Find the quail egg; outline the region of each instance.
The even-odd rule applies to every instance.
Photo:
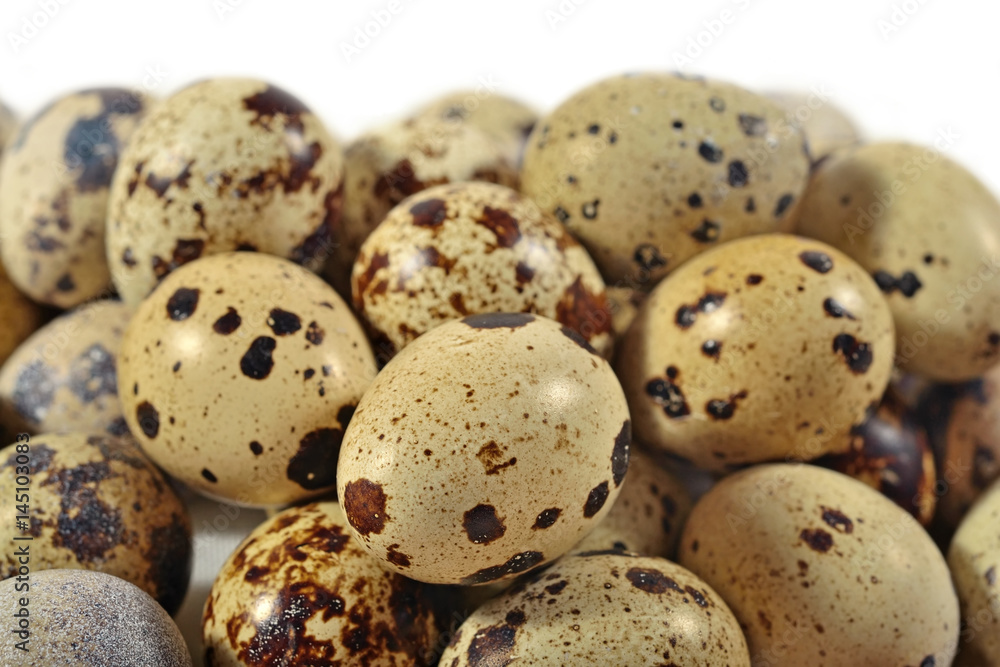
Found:
[[[609,78],[581,90],[539,121],[528,141],[521,175],[523,192],[567,225],[590,251],[608,284],[650,290],[655,283],[689,258],[724,241],[758,233],[788,231],[808,176],[809,160],[802,133],[772,100],[730,84],[663,73],[643,73]]]
[[[114,284],[123,301],[134,307],[171,271],[201,256],[236,250],[254,250],[287,258],[314,270],[320,269],[335,242],[334,232],[340,217],[343,180],[343,158],[340,145],[319,120],[299,99],[266,82],[248,79],[211,79],[190,85],[166,99],[144,118],[122,155],[111,186],[107,227],[107,255]]]
[[[907,512],[865,484],[840,473],[805,464],[758,465],[720,480],[694,507],[682,535],[679,562],[714,588],[730,607],[745,632],[753,664],[796,667],[821,664],[826,667],[872,665],[951,665],[959,638],[959,605],[943,555],[917,521]]]
[[[612,323],[605,296],[603,280],[586,251],[569,234],[565,228],[511,188],[485,183],[463,183],[429,188],[397,205],[364,243],[352,271],[352,290],[355,308],[367,322],[380,351],[391,354],[438,324],[472,314],[491,312],[533,312],[552,318],[576,331],[602,353],[610,350]]]
[[[766,95],[786,111],[786,117],[800,126],[806,138],[811,156],[815,161],[819,161],[837,150],[858,145],[861,141],[861,133],[851,118],[841,109],[831,102],[827,94],[818,89],[808,92],[790,92],[770,93]]]
[[[365,548],[397,573],[428,583],[475,585],[510,578],[563,555],[601,521],[616,500],[627,470],[631,433],[627,404],[609,364],[573,330],[541,316],[522,313],[495,313],[470,316],[438,326],[408,345],[381,371],[363,397],[345,435],[338,466],[337,491],[354,535]]]
[[[365,388],[376,374],[375,361],[359,324],[335,291],[317,276],[290,261],[261,253],[237,252],[210,256],[184,266],[167,276],[151,296],[141,303],[124,334],[118,364],[119,394],[128,426],[148,455],[167,472],[203,494],[251,506],[281,505],[319,495],[334,488],[337,459],[343,433]]]
[[[59,98],[21,126],[16,138],[8,145],[0,171],[0,254],[10,277],[22,291],[36,301],[61,308],[70,308],[108,292],[110,277],[105,251],[105,228],[110,184],[124,146],[147,110],[148,102],[141,93],[121,88],[101,88],[76,92]]]

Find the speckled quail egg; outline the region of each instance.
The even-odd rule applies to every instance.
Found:
[[[788,235],[762,235],[733,241],[695,257],[663,281],[646,300],[621,345],[617,367],[633,415],[636,439],[653,449],[685,458],[704,468],[722,471],[732,466],[775,459],[805,460],[848,448],[850,429],[864,420],[868,407],[878,402],[889,381],[893,359],[893,325],[889,309],[873,280],[847,256],[821,243]]]
[[[1000,367],[996,367],[980,379],[960,384],[940,384],[930,387],[922,398],[919,410],[923,418],[931,446],[935,453],[939,472],[939,484],[938,517],[945,528],[954,528],[979,496],[996,480],[1000,478]]]
[[[647,556],[655,556],[673,559],[677,542],[692,505],[690,494],[678,478],[641,450],[634,448],[630,453],[630,465],[617,500],[603,520],[578,544],[573,548],[574,552],[596,551],[617,549]]]
[[[21,293],[17,287],[11,282],[5,269],[0,263],[0,312],[5,313],[4,326],[0,327],[0,364],[4,363],[19,345],[26,339],[42,324],[44,317],[42,310],[33,302]]]
[[[317,276],[290,261],[261,253],[236,252],[210,256],[185,265],[165,278],[151,296],[140,304],[124,335],[118,365],[119,393],[128,426],[149,456],[167,472],[206,495],[254,506],[280,505],[318,495],[334,488],[337,458],[342,436],[358,401],[376,373],[375,361],[359,324],[337,293]]]
[[[196,83],[172,95],[146,116],[123,153],[111,187],[107,233],[107,254],[115,286],[124,301],[134,307],[170,271],[201,256],[234,250],[254,250],[284,257],[317,271],[330,253],[340,215],[343,180],[343,158],[340,144],[309,109],[293,95],[265,82],[248,79],[213,79]]]
[[[485,132],[471,125],[449,122],[434,118],[422,118],[395,122],[371,131],[354,140],[345,150],[345,198],[338,245],[327,267],[327,274],[333,284],[347,294],[350,290],[348,283],[352,265],[363,242],[393,208],[407,197],[435,185],[468,181],[486,181],[517,188],[518,178],[516,169],[503,153],[503,148]]]
[[[110,275],[105,254],[105,232],[110,184],[123,148],[149,106],[142,93],[120,88],[102,88],[76,92],[57,99],[21,127],[16,138],[8,145],[0,172],[0,256],[10,276],[20,289],[37,301],[62,308],[70,308],[109,291]]]
[[[511,97],[480,89],[453,92],[437,98],[420,108],[414,115],[419,118],[436,118],[454,124],[466,124],[483,131],[500,144],[504,154],[511,165],[519,166],[526,141],[538,119],[538,112],[527,104]]]
[[[924,526],[929,525],[934,517],[937,501],[937,478],[934,456],[917,414],[905,404],[890,386],[877,410],[871,411],[865,421],[850,430],[850,449],[846,452],[824,456],[816,460],[815,464],[843,473],[860,480],[877,490],[914,516]]]
[[[14,135],[18,122],[17,115],[2,101],[0,101],[0,158],[2,156],[9,138]]]
[[[994,483],[964,518],[949,547],[948,562],[961,605],[963,623],[962,632],[962,651],[976,657],[980,665],[1000,665],[1000,529],[1000,483]]]
[[[724,478],[695,504],[682,536],[679,562],[714,588],[728,604],[746,634],[753,663],[777,667],[821,664],[827,667],[867,665],[951,665],[959,637],[959,606],[943,556],[917,521],[907,512],[863,483],[836,472],[805,464],[760,465]]]
[[[815,161],[819,161],[837,150],[858,145],[861,140],[861,133],[853,121],[846,113],[831,102],[828,95],[818,88],[810,92],[769,92],[767,96],[781,106],[786,111],[786,117],[800,126],[806,138],[810,154]]]
[[[16,444],[3,450],[3,463],[0,467],[0,489],[10,501],[14,499],[17,476],[30,474],[30,496],[25,502],[28,512],[7,501],[0,508],[0,540],[17,545],[16,535],[30,536],[31,573],[45,569],[82,569],[102,571],[132,582],[154,598],[170,613],[178,611],[187,590],[192,564],[191,524],[185,506],[164,477],[129,438],[73,433],[33,436],[22,454]],[[18,572],[18,564],[13,550],[8,550],[0,563],[0,576],[11,577]],[[28,530],[18,530],[15,518],[27,513]]]
[[[975,176],[934,148],[883,141],[833,155],[817,168],[804,197],[797,229],[801,233],[833,245],[852,257],[873,276],[891,306],[897,333],[897,363],[902,369],[940,381],[972,380],[1000,362],[1000,280],[995,280],[1000,267],[1000,202]]]
[[[722,598],[703,581],[680,566],[664,559],[601,551],[564,558],[478,609],[461,625],[438,664],[451,667],[473,667],[487,665],[561,665],[566,666],[615,665],[641,666],[686,665],[749,667],[751,663],[741,628]]]
[[[575,94],[538,123],[528,141],[521,175],[523,192],[561,220],[590,251],[608,283],[649,290],[658,280],[689,258],[721,242],[752,234],[788,230],[808,178],[809,160],[801,130],[787,121],[783,109],[767,98],[726,83],[662,73],[645,73],[607,78]]]
[[[58,317],[37,331],[20,346],[0,369],[0,422],[12,432],[47,433],[76,431],[87,432],[106,432],[117,436],[128,432],[118,397],[116,362],[123,334],[131,315],[127,307],[118,301],[99,301],[81,306]]]
[[[429,188],[396,206],[363,245],[353,269],[352,290],[355,309],[366,321],[381,353],[391,354],[435,326],[452,319],[485,312],[533,312],[552,318],[576,331],[602,353],[610,349],[612,323],[605,296],[603,279],[585,250],[560,224],[511,188],[487,183],[465,183]]]
[[[631,433],[628,410],[622,390],[608,363],[573,330],[541,316],[519,313],[471,315],[436,327],[406,347],[381,371],[364,396],[345,435],[338,466],[337,489],[353,533],[368,551],[399,573],[428,583],[481,584],[507,579],[563,555],[603,518],[616,500],[627,470]]]
[[[246,665],[282,665],[286,667],[342,664],[374,666],[433,665],[438,634],[434,599],[429,588],[385,569],[351,538],[340,506],[332,501],[289,508],[257,527],[228,559],[217,576],[203,610],[203,636],[207,667],[236,667]]]
[[[15,634],[7,634],[0,646],[0,664],[22,667],[51,667],[57,665],[86,665],[90,667],[120,667],[125,666],[192,667],[190,653],[177,626],[167,613],[147,594],[129,582],[106,573],[81,570],[32,571],[25,582],[12,578],[0,582],[0,608],[15,614],[23,610],[28,616],[24,621],[14,618]]]

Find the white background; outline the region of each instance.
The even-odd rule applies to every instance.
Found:
[[[958,136],[946,152],[974,170],[1000,193],[1000,112],[995,104],[1000,70],[1000,2],[993,0],[670,0],[665,2],[609,0],[499,0],[494,2],[447,0],[283,1],[273,0],[0,0],[0,98],[26,116],[65,91],[99,85],[135,86],[162,97],[196,79],[216,75],[247,75],[267,79],[298,95],[321,115],[344,140],[437,94],[486,85],[547,110],[592,80],[627,70],[683,68],[762,90],[817,88],[852,115],[870,138],[900,138],[930,145],[941,131]],[[198,619],[209,584],[222,559],[263,515],[258,512],[234,512],[208,500],[193,503],[198,548],[195,580],[179,620],[199,659]],[[356,41],[366,28],[378,35]],[[387,25],[372,24],[374,11]],[[345,45],[359,50],[345,55]],[[210,525],[225,529],[221,536]]]
[[[361,2],[292,0],[172,0],[168,2],[113,0],[3,0],[0,6],[0,97],[23,114],[30,113],[53,97],[71,89],[104,84],[151,86],[161,96],[195,79],[213,75],[251,75],[271,80],[302,97],[345,139],[440,92],[489,83],[547,110],[577,89],[601,77],[630,69],[676,69],[675,55],[687,56],[692,42],[706,44],[684,68],[759,89],[822,87],[874,138],[902,138],[930,144],[937,133],[950,127],[959,138],[946,152],[975,170],[996,191],[1000,191],[1000,126],[996,105],[1000,65],[1000,3],[990,0],[647,0],[506,0],[494,2],[447,0],[366,0]],[[372,19],[372,11],[392,19],[350,60],[342,51]]]

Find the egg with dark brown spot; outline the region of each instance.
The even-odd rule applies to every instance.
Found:
[[[440,665],[475,667],[485,665],[530,664],[591,665],[608,664],[658,667],[664,665],[750,666],[751,661],[740,626],[722,598],[703,581],[678,565],[665,559],[599,551],[567,556],[482,605],[465,620],[442,655]]]
[[[124,331],[131,316],[129,309],[118,301],[98,301],[83,305],[56,318],[37,331],[18,348],[0,369],[0,422],[11,432],[45,433],[88,432],[122,435],[128,431],[118,396],[116,361]]]
[[[353,141],[345,151],[345,198],[339,245],[327,266],[327,274],[334,285],[348,294],[351,268],[364,241],[392,209],[406,198],[433,186],[468,181],[485,181],[516,188],[519,182],[516,166],[505,154],[503,146],[493,137],[473,124],[441,119],[432,114],[395,122],[370,131]]]
[[[637,438],[651,449],[683,458],[703,468],[721,471],[745,464],[777,459],[807,460],[848,448],[850,430],[864,420],[869,406],[879,400],[889,381],[893,362],[894,332],[889,308],[873,280],[847,256],[822,243],[787,235],[761,235],[733,241],[694,258],[668,277],[648,296],[621,344],[616,367],[629,400]],[[831,314],[829,300],[836,300],[839,310]]]
[[[337,293],[316,275],[287,260],[261,253],[238,252],[215,255],[190,263],[167,276],[154,293],[139,305],[124,335],[118,362],[119,394],[127,424],[149,456],[166,471],[203,494],[251,506],[279,505],[320,495],[334,488],[337,458],[344,433],[357,404],[376,372],[374,358],[359,324]]]
[[[54,569],[30,573],[30,591],[22,590],[23,583],[14,578],[0,582],[0,604],[6,610],[24,609],[28,612],[27,633],[23,650],[17,645],[23,640],[14,634],[0,644],[0,663],[7,665],[85,665],[92,667],[120,667],[124,665],[156,665],[160,667],[191,667],[192,659],[179,628],[162,607],[146,593],[131,583],[107,573],[81,570]],[[19,607],[23,599],[29,607]]]
[[[67,309],[109,292],[110,276],[105,250],[105,232],[111,180],[126,144],[149,107],[149,101],[142,92],[119,88],[99,88],[75,92],[56,99],[22,125],[4,155],[0,177],[0,254],[12,281],[35,301]]]
[[[959,605],[943,555],[914,517],[866,484],[837,472],[805,464],[771,464],[755,466],[722,479],[695,504],[681,538],[679,562],[717,591],[727,603],[744,630],[753,660],[767,660],[776,667],[822,664],[829,666],[951,664],[959,641]]]
[[[25,504],[5,503],[0,510],[0,537],[10,544],[27,546],[30,550],[30,567],[32,580],[38,571],[53,569],[81,569],[105,572],[133,583],[154,598],[169,613],[176,613],[185,597],[191,572],[193,552],[190,520],[186,508],[163,474],[143,455],[132,439],[70,432],[64,435],[45,434],[31,438],[26,453],[9,446],[0,455],[0,490],[14,501],[18,478],[28,466],[31,480],[30,498]],[[0,578],[17,576],[21,563],[14,549],[9,549],[0,560]],[[19,522],[27,523],[27,531],[16,528]]]
[[[352,273],[353,303],[388,354],[400,349],[425,332],[446,321],[480,313],[499,312],[533,312],[549,317],[572,329],[599,351],[608,353],[612,340],[612,323],[601,276],[586,251],[559,222],[541,212],[536,205],[509,188],[488,183],[465,183],[429,188],[396,206],[363,244]]]
[[[901,398],[890,387],[877,409],[871,412],[864,422],[852,428],[849,435],[851,448],[846,452],[820,457],[815,463],[859,479],[892,500],[915,517],[924,526],[929,525],[934,517],[938,495],[936,467],[932,450],[928,444],[926,434],[915,411],[905,406]]]
[[[808,177],[810,160],[801,131],[777,104],[767,98],[728,83],[659,72],[648,72],[606,78],[574,94],[536,124],[526,148],[522,173],[522,190],[547,212],[564,222],[589,250],[608,283],[649,291],[660,279],[692,257],[724,242],[748,235],[789,230]]]
[[[1000,202],[976,176],[935,149],[904,143],[878,142],[839,152],[818,166],[805,193],[797,224],[797,232],[832,245],[857,261],[876,281],[891,307],[897,330],[897,363],[903,371],[923,375],[936,381],[953,382],[973,379],[1000,363],[1000,281],[993,280],[1000,267],[995,252],[1000,245]]]
[[[235,250],[252,250],[284,257],[315,271],[321,267],[335,246],[343,193],[343,159],[341,146],[315,114],[299,98],[266,82],[250,79],[219,78],[197,82],[171,95],[145,117],[123,153],[110,190],[107,227],[107,255],[114,284],[124,302],[134,307],[169,273],[199,257]]]
[[[646,556],[673,558],[679,537],[692,505],[690,494],[680,480],[643,451],[633,448],[630,452],[630,464],[619,495],[607,516],[578,544],[573,548],[573,552],[599,551],[616,549]]]
[[[338,493],[355,537],[388,568],[424,582],[476,585],[512,578],[564,554],[606,516],[617,497],[627,472],[632,430],[623,393],[608,363],[574,331],[542,316],[523,313],[478,314],[441,325],[412,342],[385,366],[363,397],[345,435],[337,470]],[[390,556],[390,549],[407,554],[406,562]]]
[[[324,501],[284,510],[258,526],[226,561],[215,580],[203,610],[202,635],[210,667],[236,667],[244,665],[300,665],[343,664],[428,666],[435,664],[438,635],[433,589],[383,569],[351,536],[339,504]]]

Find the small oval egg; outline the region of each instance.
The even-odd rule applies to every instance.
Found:
[[[955,528],[975,501],[995,480],[1000,479],[1000,367],[996,367],[977,380],[959,384],[936,384],[927,389],[920,400],[919,409],[932,448],[936,455],[940,481],[939,485],[938,516],[947,530]]]
[[[395,207],[363,244],[352,273],[352,293],[356,311],[365,319],[381,353],[392,354],[438,324],[472,314],[495,312],[532,312],[552,318],[578,332],[599,351],[608,352],[612,341],[611,324],[601,276],[587,253],[556,220],[542,213],[535,204],[508,187],[485,183],[464,183],[428,188]]]
[[[19,534],[30,535],[31,574],[44,569],[84,569],[105,572],[127,580],[155,598],[171,615],[179,609],[188,587],[193,555],[190,519],[184,505],[160,471],[142,453],[131,439],[81,433],[45,434],[30,438],[27,453],[22,455],[13,447],[6,447],[0,471],[0,490],[7,498],[14,499],[19,456],[27,457],[31,475],[31,490],[28,504],[30,529],[24,533],[16,529],[15,514],[22,513],[11,503],[4,503],[0,512],[0,537],[12,545]],[[2,577],[14,576],[19,570],[14,550],[8,550],[0,563]]]
[[[20,346],[0,369],[0,423],[11,432],[47,433],[84,432],[105,432],[116,436],[128,432],[118,397],[116,360],[131,313],[125,305],[116,301],[99,301],[83,305],[58,317],[37,331]]]
[[[522,191],[547,212],[558,217],[589,250],[608,283],[649,291],[660,279],[688,259],[722,242],[753,234],[789,230],[808,176],[809,157],[799,128],[787,122],[784,111],[771,100],[728,83],[663,73],[643,73],[607,78],[576,93],[537,123],[526,148],[522,173]]]
[[[963,624],[963,650],[968,664],[993,665],[1000,664],[1000,533],[997,529],[1000,524],[1000,483],[994,483],[966,515],[952,539],[948,552],[948,562],[961,605]]]
[[[862,422],[869,406],[877,403],[888,384],[893,362],[893,326],[889,309],[872,279],[847,256],[819,242],[786,235],[761,235],[731,242],[693,258],[651,292],[620,346],[617,368],[633,415],[636,439],[654,450],[680,456],[703,468],[721,471],[733,466],[776,459],[806,460],[847,448],[849,429]]]
[[[438,664],[459,667],[491,665],[619,665],[660,667],[664,665],[704,665],[712,667],[749,667],[751,662],[740,626],[722,598],[703,581],[678,565],[664,559],[609,552],[592,552],[566,557],[480,607],[458,629]]]
[[[0,263],[0,312],[5,313],[5,321],[4,326],[0,327],[0,364],[4,363],[19,345],[33,333],[44,321],[44,314],[39,306],[24,295],[11,281],[5,269]]]
[[[916,412],[905,405],[900,397],[890,387],[876,410],[850,432],[850,449],[846,452],[824,456],[814,461],[816,465],[835,470],[866,483],[912,514],[922,525],[928,526],[934,517],[937,504],[937,478],[934,456]]]
[[[338,493],[354,534],[370,553],[401,574],[424,582],[472,585],[508,579],[566,553],[605,516],[617,497],[627,470],[631,434],[628,410],[621,388],[608,363],[573,330],[541,316],[519,313],[496,313],[471,316],[441,325],[412,342],[380,372],[359,405],[341,447],[337,478]]]
[[[481,130],[498,142],[510,165],[519,166],[526,141],[538,119],[538,111],[519,100],[487,90],[453,92],[437,98],[420,108],[414,115],[419,118],[435,118],[452,123],[466,124]]]
[[[821,88],[817,88],[811,92],[780,92],[768,93],[767,97],[773,100],[785,110],[787,119],[798,124],[806,138],[810,154],[816,163],[837,150],[858,145],[861,141],[861,132],[845,111],[835,106]]]
[[[433,117],[421,117],[397,122],[369,131],[352,142],[345,150],[345,198],[340,233],[340,244],[327,266],[327,274],[333,284],[348,294],[351,268],[364,241],[392,209],[406,198],[432,186],[467,181],[485,181],[516,188],[519,182],[516,167],[504,156],[502,147],[484,131],[470,124],[446,121]]]
[[[299,99],[277,87],[259,80],[222,78],[202,81],[188,86],[163,101],[144,118],[121,157],[110,191],[107,227],[107,255],[115,287],[125,303],[135,307],[169,272],[199,257],[234,250],[254,250],[287,258],[318,271],[335,244],[334,232],[340,217],[343,181],[342,147],[321,122]]]
[[[758,465],[722,479],[694,506],[682,536],[679,562],[714,588],[728,604],[744,630],[754,662],[781,667],[821,664],[831,667],[864,665],[951,665],[959,638],[959,608],[944,557],[914,517],[867,485],[839,473],[805,464]]]
[[[287,509],[258,526],[226,561],[216,578],[205,605],[202,624],[206,663],[209,667],[238,667],[246,665],[325,665],[353,664],[370,666],[433,665],[438,637],[432,592],[427,587],[386,570],[351,538],[339,504],[325,501]]]
[[[616,550],[626,551],[641,555],[673,559],[680,534],[692,506],[690,494],[681,481],[672,473],[658,464],[652,457],[637,448],[630,450],[630,464],[618,498],[605,518],[579,543],[573,548],[573,552]]]
[[[30,590],[24,591],[15,577],[0,582],[0,607],[13,613],[19,609],[20,600],[28,599],[26,636],[8,635],[0,645],[0,663],[7,665],[86,665],[90,667],[121,667],[125,665],[155,665],[159,667],[192,667],[191,656],[177,625],[156,601],[133,584],[109,574],[83,570],[47,570],[30,573]],[[17,644],[25,640],[24,651]]]
[[[171,273],[137,310],[124,335],[119,358],[119,393],[128,426],[148,455],[167,472],[203,494],[252,506],[283,505],[331,491],[335,483],[337,457],[343,433],[363,392],[376,374],[375,361],[359,324],[335,291],[317,276],[287,260],[260,253],[236,252],[202,258]]]
[[[150,105],[142,93],[121,88],[104,88],[79,91],[59,98],[23,124],[5,153],[0,175],[0,254],[11,278],[31,299],[60,308],[70,308],[101,295],[108,295],[110,276],[105,250],[105,228],[108,211],[109,188],[122,151]]]
[[[871,274],[888,300],[896,325],[898,366],[903,370],[947,382],[972,380],[1000,362],[1000,280],[992,280],[1000,270],[1000,202],[974,175],[933,148],[901,143],[879,142],[838,153],[818,166],[803,200],[797,224],[797,232],[837,247]]]

